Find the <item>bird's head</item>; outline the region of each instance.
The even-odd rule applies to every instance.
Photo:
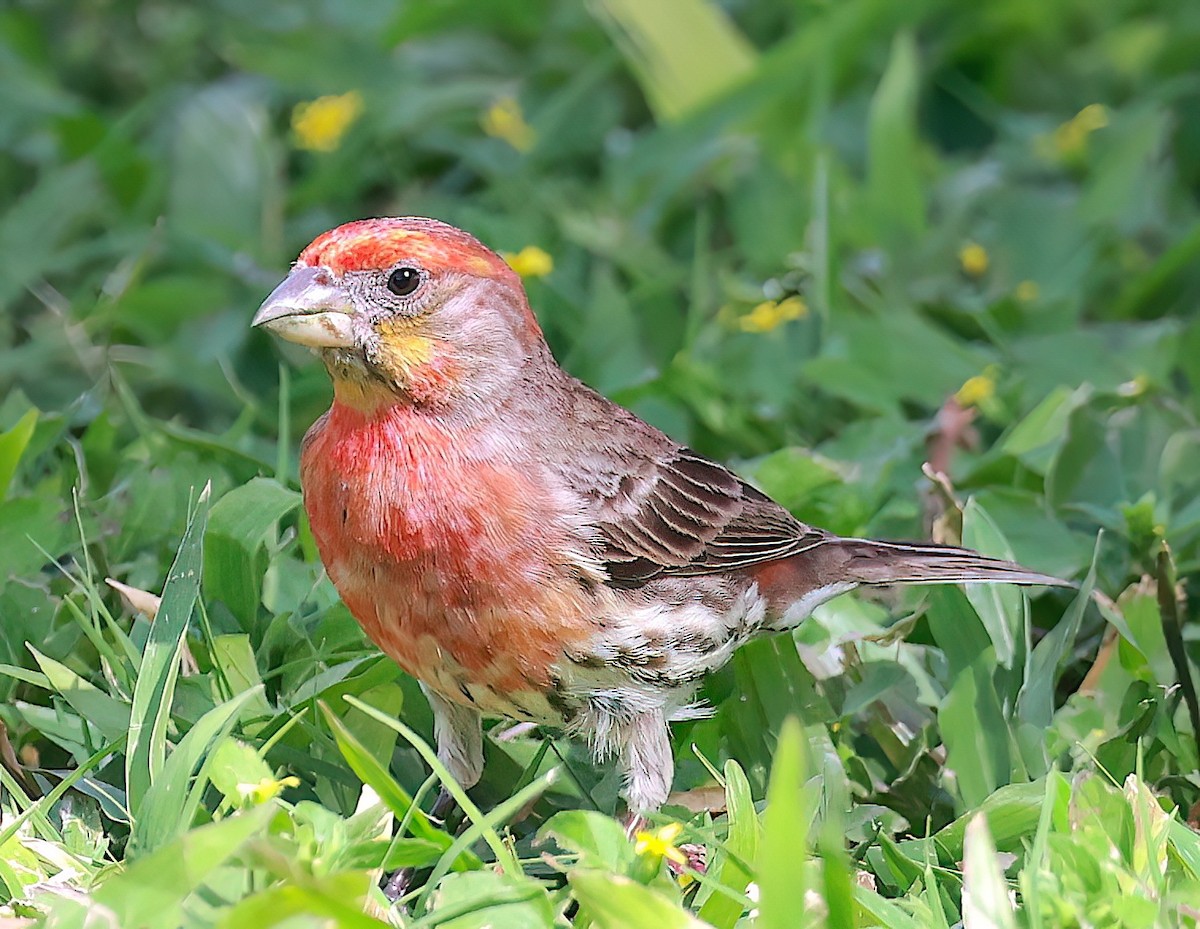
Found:
[[[372,219],[348,223],[319,236],[300,255],[290,274],[265,300],[252,322],[283,338],[318,350],[332,377],[338,401],[364,410],[401,402],[440,408],[458,402],[482,403],[500,393],[527,361],[544,356],[543,336],[529,307],[519,278],[498,255],[461,230],[429,218],[405,217]]]

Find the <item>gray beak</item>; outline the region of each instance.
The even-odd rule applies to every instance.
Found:
[[[302,266],[294,269],[288,276],[264,301],[252,321],[252,327],[262,327],[289,341],[316,348],[350,348],[356,345],[352,327],[353,305],[346,291],[331,283],[329,272],[316,267]]]

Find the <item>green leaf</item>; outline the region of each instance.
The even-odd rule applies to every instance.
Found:
[[[1020,588],[1010,584],[966,584],[964,591],[988,633],[994,648],[996,660],[1006,668],[1011,668],[1018,657],[1023,660],[1026,653],[1027,603]],[[975,500],[971,498],[963,510],[963,544],[984,554],[1010,560],[1014,557],[1011,548],[996,524]]]
[[[1029,662],[1029,671],[1018,698],[1018,711],[1022,719],[1041,729],[1051,725],[1054,711],[1054,696],[1061,665],[1075,643],[1085,610],[1091,601],[1095,585],[1097,565],[1100,553],[1100,540],[1098,539],[1091,567],[1076,596],[1062,619],[1033,649]]]
[[[634,859],[633,846],[621,825],[611,817],[592,810],[565,810],[555,814],[538,832],[539,842],[551,837],[563,848],[580,856],[581,867],[602,869],[619,873],[628,873]]]
[[[1015,929],[1013,907],[987,824],[986,816],[977,813],[967,824],[964,849],[963,880],[963,929]]]
[[[235,542],[246,551],[252,551],[272,536],[276,522],[298,508],[302,495],[283,486],[273,479],[264,477],[255,477],[243,485],[230,490],[212,505],[208,531],[213,534],[223,536]]]
[[[595,5],[633,69],[651,106],[662,121],[677,119],[728,89],[751,72],[755,65],[755,51],[718,4],[701,0],[663,0],[650,4],[627,0],[603,0]]]
[[[398,819],[402,820],[410,813],[413,800],[377,759],[369,753],[344,724],[323,702],[320,706],[341,753],[356,775],[373,790]],[[412,812],[408,826],[415,837],[434,843],[443,852],[453,844],[453,838],[434,826],[420,809]],[[480,860],[470,852],[459,857],[454,866],[456,870],[474,869],[481,866]]]
[[[438,759],[434,750],[409,727],[399,720],[387,716],[376,709],[351,696],[345,696],[346,702],[398,732],[421,756],[469,819],[473,827],[480,827],[482,836],[495,856],[498,864],[507,874],[521,874],[520,865],[511,850],[505,845],[488,819],[449,773],[444,764]]]
[[[702,929],[705,925],[685,910],[674,900],[625,876],[584,869],[579,869],[569,873],[568,882],[582,909],[598,929]]]
[[[780,732],[768,790],[759,858],[757,862],[760,893],[759,929],[793,929],[798,915],[804,911],[805,893],[808,886],[806,861],[809,832],[815,811],[815,792],[805,786],[805,733],[798,720],[792,717],[785,722]]]
[[[201,886],[252,837],[263,832],[277,809],[272,805],[265,805],[190,831],[141,859],[103,883],[94,895],[95,902],[112,912],[116,924],[126,929],[136,929],[180,924],[179,912],[184,901]]]
[[[731,759],[724,766],[725,789],[728,820],[728,836],[717,858],[709,869],[710,874],[722,884],[737,894],[744,894],[753,877],[752,866],[758,859],[761,830],[749,783],[741,766]],[[698,913],[701,920],[719,929],[731,929],[743,915],[744,907],[735,899],[722,893],[713,893],[705,900]]]
[[[33,434],[39,415],[37,408],[30,408],[12,428],[0,434],[0,501],[4,500],[20,460]]]
[[[84,718],[96,726],[108,740],[116,740],[128,731],[130,719],[130,708],[128,704],[113,698],[64,665],[40,653],[31,644],[26,645],[46,676],[47,682],[57,692]]]
[[[363,909],[371,888],[370,876],[359,872],[345,872],[303,878],[301,882],[272,887],[243,899],[225,913],[218,925],[220,929],[266,929],[273,926],[335,926],[339,929],[386,929],[392,925],[367,914]]]
[[[1011,771],[1008,726],[993,684],[992,675],[995,665],[992,649],[988,646],[970,666],[959,673],[938,712],[938,725],[946,746],[947,764],[956,774],[958,789],[967,807],[975,807],[999,787],[1008,783]]]
[[[1001,451],[1018,458],[1027,466],[1042,474],[1047,471],[1056,452],[1066,438],[1067,426],[1072,412],[1087,401],[1093,391],[1086,386],[1073,391],[1065,387],[1059,387],[1050,393],[1009,432],[1000,445]]]
[[[448,875],[438,886],[433,917],[415,923],[414,928],[435,925],[441,929],[550,929],[554,926],[554,907],[546,889],[534,880],[486,871]]]
[[[301,496],[269,478],[257,477],[222,496],[213,506],[205,539],[205,592],[212,599],[224,602],[247,629],[251,627],[257,615],[262,595],[262,579],[269,563],[264,546],[274,535],[277,522],[300,506]]]
[[[126,759],[126,794],[130,812],[136,820],[150,786],[162,771],[166,753],[166,731],[178,673],[180,656],[190,617],[198,596],[202,566],[202,543],[208,511],[210,487],[206,486],[200,494],[164,586],[161,604],[144,648],[133,695]]]
[[[261,687],[242,693],[210,710],[196,722],[170,754],[145,793],[137,810],[131,840],[131,849],[138,854],[152,852],[188,828],[196,816],[203,794],[209,783],[209,772],[220,754],[212,750],[231,731],[244,707],[261,694]]]
[[[871,103],[868,121],[868,154],[867,194],[875,220],[892,243],[901,244],[908,237],[921,235],[925,225],[925,203],[920,168],[920,144],[917,129],[917,106],[919,91],[919,70],[916,42],[910,32],[899,32],[893,40],[888,64]]]

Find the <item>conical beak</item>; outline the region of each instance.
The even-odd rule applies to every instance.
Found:
[[[341,288],[330,283],[328,272],[316,267],[301,266],[294,269],[288,276],[264,301],[252,321],[252,327],[262,327],[289,341],[316,348],[350,348],[356,345],[352,326],[353,306],[347,293]]]

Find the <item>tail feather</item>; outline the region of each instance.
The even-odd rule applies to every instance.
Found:
[[[1053,576],[1030,570],[1015,562],[985,556],[966,548],[928,543],[904,543],[857,539],[841,539],[834,542],[845,559],[844,570],[851,579],[863,585],[881,585],[901,583],[938,584],[965,583],[1002,583],[1067,587],[1075,586],[1072,582]]]

